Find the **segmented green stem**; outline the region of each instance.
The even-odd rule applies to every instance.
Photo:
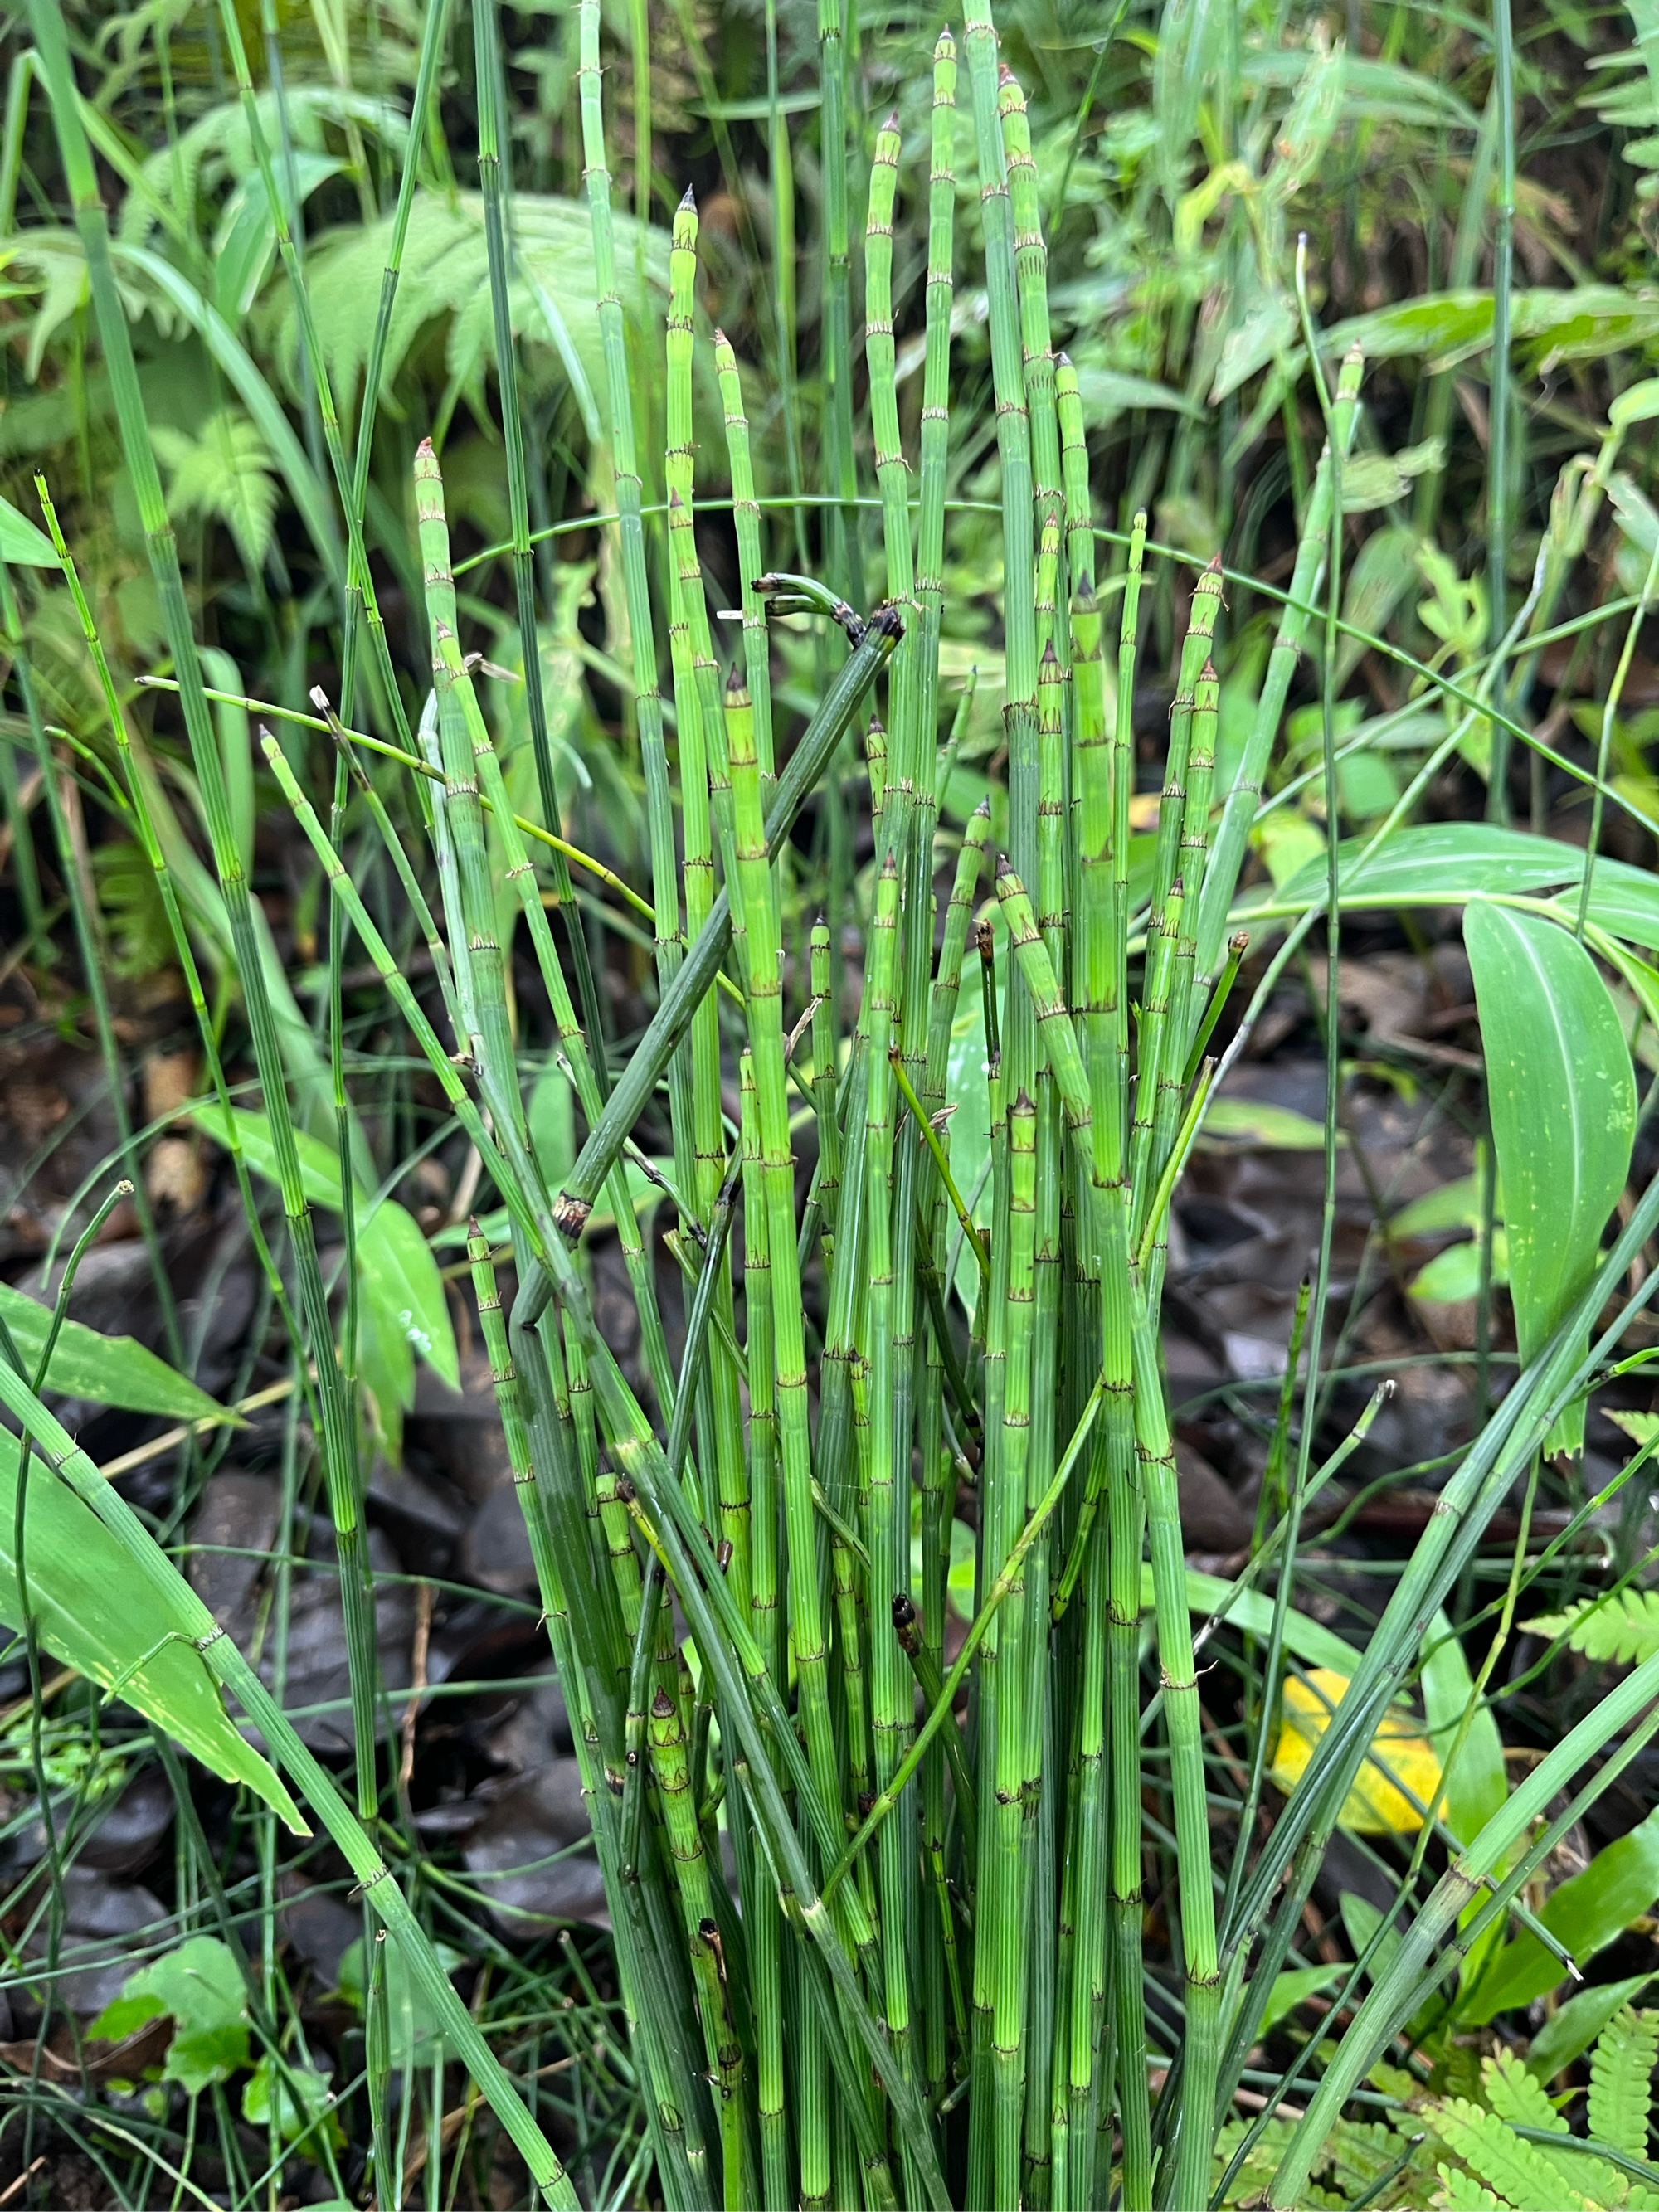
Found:
[[[839,1071],[830,929],[821,915],[813,924],[809,939],[809,973],[812,1000],[813,1098],[818,1133],[819,1161],[817,1194],[823,1226],[821,1238],[826,1269],[832,1266],[838,1218],[841,1173],[841,1133],[837,1113]]]
[[[732,495],[732,515],[738,550],[739,589],[745,676],[756,721],[756,744],[764,789],[769,794],[774,774],[769,652],[764,603],[755,586],[765,570],[761,534],[761,511],[756,495],[749,427],[737,358],[724,334],[717,329],[714,340],[715,362],[724,416]]]
[[[1164,785],[1160,805],[1150,909],[1152,923],[1156,927],[1180,866],[1180,847],[1186,818],[1188,773],[1195,688],[1200,672],[1211,653],[1222,586],[1218,555],[1195,583],[1181,653],[1176,690],[1171,711]]]
[[[926,331],[920,443],[920,491],[915,580],[921,631],[916,647],[918,704],[917,719],[922,745],[930,751],[937,735],[939,641],[944,591],[944,514],[950,427],[949,398],[955,210],[954,140],[957,49],[948,27],[941,32],[934,50],[925,315]],[[927,793],[918,792],[918,805],[925,804]]]
[[[687,1745],[676,1700],[659,1686],[653,1696],[647,1734],[653,1773],[664,1810],[669,1849],[672,1857],[710,2069],[715,2089],[721,2140],[723,2202],[727,2212],[737,2212],[754,2201],[747,2174],[746,2085],[742,2049],[734,2024],[708,1866],[695,1802]]]
[[[743,1163],[744,1300],[750,1383],[749,1482],[750,1509],[750,1615],[756,1643],[774,1680],[782,1678],[778,1557],[777,1437],[774,1306],[770,1232],[752,1055],[745,1048],[740,1063],[741,1136]],[[769,2205],[788,2202],[789,2150],[785,2094],[781,1923],[775,1886],[764,1880],[756,1882],[748,1930],[757,2048],[757,2096],[764,2199]]]
[[[1024,384],[1030,413],[1036,511],[1039,518],[1060,501],[1061,481],[1056,409],[1055,361],[1051,349],[1047,284],[1047,251],[1042,236],[1037,173],[1032,152],[1025,97],[1012,70],[1004,64],[999,66],[998,100],[1011,207],[1014,270],[1018,292]]]
[[[779,1437],[790,1576],[790,1625],[809,1759],[823,1806],[839,1818],[841,1787],[830,1711],[827,1651],[818,1568],[817,1525],[811,1497],[812,1474],[801,1292],[796,1260],[793,1175],[782,1026],[780,934],[762,814],[758,767],[750,720],[728,712],[726,734],[732,787],[738,886],[743,907],[747,953],[748,1027],[769,1232]]]
[[[727,891],[723,890],[614,1088],[599,1122],[592,1128],[562,1193],[555,1216],[565,1233],[574,1233],[586,1220],[596,1193],[663,1074],[690,1017],[713,981],[733,930]],[[805,799],[821,779],[872,680],[892,651],[902,626],[892,611],[883,609],[873,615],[859,645],[830,684],[780,778],[766,820],[766,847],[769,860],[781,848]]]

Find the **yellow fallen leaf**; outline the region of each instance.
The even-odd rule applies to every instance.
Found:
[[[1361,1833],[1413,1833],[1422,1826],[1419,1807],[1433,1807],[1442,1786],[1443,1768],[1419,1721],[1404,1707],[1388,1711],[1373,1737],[1369,1757],[1359,1771],[1339,1819],[1340,1826]],[[1331,1668],[1316,1668],[1285,1680],[1281,1728],[1268,1773],[1274,1785],[1287,1796],[1297,1784],[1329,1722],[1331,1711],[1349,1688],[1349,1679]]]

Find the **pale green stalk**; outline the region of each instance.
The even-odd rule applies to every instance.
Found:
[[[957,63],[956,44],[948,28],[941,31],[934,50],[925,314],[926,332],[920,444],[920,471],[915,590],[920,611],[921,633],[916,647],[917,717],[924,766],[937,735],[939,635],[944,592],[944,517],[950,426],[949,400],[956,192],[954,169]],[[926,783],[917,794],[918,807],[925,810],[929,789]],[[925,811],[921,834],[931,848]],[[933,793],[935,801],[944,797],[942,787]]]
[[[418,154],[447,33],[452,0],[428,0],[422,24],[420,52],[410,107],[410,125],[385,264],[374,328],[365,367],[357,422],[350,506],[359,515],[365,511],[385,358],[419,167]],[[341,714],[349,725],[355,714],[358,625],[368,610],[355,573],[347,578],[342,657]],[[383,641],[374,641],[374,659],[377,669],[384,665]],[[377,604],[370,618],[380,620]]]
[[[605,1104],[586,1037],[579,1024],[539,893],[536,874],[508,799],[501,770],[456,637],[447,624],[454,598],[441,473],[428,445],[416,459],[429,586],[442,613],[434,632],[434,678],[457,728],[457,750],[470,757],[480,798],[495,816],[507,863],[507,876],[519,898],[553,1013],[555,1027],[574,1089],[591,1127]],[[637,1308],[647,1365],[661,1407],[672,1411],[674,1395],[672,1375],[657,1299],[653,1263],[641,1242],[624,1170],[617,1164],[607,1182],[626,1269]],[[624,1516],[610,1510],[606,1528],[613,1546],[620,1537],[632,1561]],[[625,1579],[622,1595],[630,1620],[637,1592],[637,1575]],[[477,984],[477,944],[468,945],[467,963]],[[464,823],[450,817],[450,828],[459,847]]]
[[[830,928],[821,916],[814,922],[810,934],[809,968],[812,1008],[813,1097],[818,1141],[817,1198],[822,1224],[821,1242],[826,1270],[831,1268],[838,1220],[841,1175],[841,1136],[837,1109],[839,1069],[836,1046],[836,1008],[834,998]]]
[[[376,654],[384,702],[401,740],[407,744],[410,735],[386,637],[364,538],[362,503],[354,498],[355,471],[349,465],[318,327],[290,219],[289,198],[280,187],[264,132],[234,0],[220,0],[218,16],[239,93],[242,111],[271,221],[276,246],[294,301],[310,392],[314,393],[322,434],[346,527],[348,547],[346,585],[362,602]]]
[[[1033,2206],[1048,2203],[1052,2182],[1049,2142],[1054,2034],[1056,1852],[1054,1813],[1059,1787],[1054,1757],[1048,1542],[1046,1535],[1035,1548],[1030,1570],[1022,1794],[1024,1834],[1022,1854],[1031,1949],[1025,2100],[1025,2197]],[[1049,1073],[1040,1059],[1036,1085],[1036,1230],[1030,1423],[1026,1480],[1026,1506],[1034,1508],[1047,1486],[1054,1461],[1057,1382],[1062,1375],[1062,1181],[1066,1169],[1058,1104]],[[1066,973],[1066,806],[1064,763],[1065,672],[1054,652],[1051,609],[1038,686],[1039,763],[1038,853],[1040,925],[1057,975]],[[1056,518],[1045,519],[1039,574],[1051,594],[1057,579],[1059,533]]]
[[[1195,943],[1194,931],[1207,861],[1210,797],[1218,713],[1218,686],[1212,661],[1206,659],[1196,682],[1180,857],[1182,902],[1169,983],[1169,1013],[1157,1066],[1152,1134],[1147,1165],[1149,1181],[1163,1178],[1182,1122],[1194,1021]],[[1160,1298],[1167,1251],[1167,1219],[1158,1223],[1147,1276],[1148,1304],[1156,1311]],[[1139,1218],[1144,1228],[1153,1218],[1144,1212]]]
[[[981,1654],[981,1684],[990,1674],[994,1681],[995,1734],[981,1742],[979,1822],[982,1854],[975,1951],[975,2003],[988,2014],[994,2097],[992,2204],[1015,2204],[1021,2198],[1029,1929],[1024,1819],[1029,1653],[1023,1565]],[[1031,1425],[1036,1218],[1036,1109],[1023,1091],[1009,1104],[1007,1121],[1010,1190],[1008,1218],[1001,1459],[983,1498],[991,1557],[1012,1553],[1025,1521]]]
[[[694,940],[706,925],[715,899],[710,759],[723,750],[722,703],[693,526],[692,358],[697,216],[689,188],[674,219],[667,343],[668,441],[664,465],[669,509],[671,640],[678,730],[684,895],[688,933]],[[746,1601],[749,1571],[748,1504],[738,1376],[721,1340],[712,1345],[698,1423],[707,1511],[718,1519],[734,1551],[729,1571],[740,1603]],[[699,1218],[707,1222],[726,1168],[720,1099],[718,1003],[713,989],[705,994],[690,1024],[691,1122],[684,1139],[676,1130],[676,1160]],[[734,1322],[729,1268],[716,1291],[717,1310],[729,1336]],[[688,1184],[682,1154],[695,1170]]]
[[[1058,1977],[1061,2011],[1050,2093],[1053,2202],[1063,2211],[1092,2203],[1100,2105],[1112,2086],[1109,2045],[1102,2049],[1108,1964],[1106,1891],[1109,1844],[1120,2036],[1126,2049],[1145,2050],[1139,1960],[1138,1659],[1139,1498],[1132,1480],[1129,1349],[1121,1321],[1123,1285],[1114,1273],[1110,1311],[1116,1317],[1101,1374],[1107,1410],[1091,1450],[1087,1485],[1054,1611],[1062,1615],[1077,1573],[1086,1575],[1081,1674],[1076,1687]],[[1092,583],[1093,544],[1075,374],[1062,362],[1059,381],[1072,577],[1073,877],[1077,902],[1073,944],[1073,988],[1091,1098],[1097,1163],[1121,1201],[1123,1119],[1119,1085],[1127,1068],[1118,1039],[1122,927],[1115,840],[1112,738],[1106,720],[1101,617]],[[1106,1325],[1099,1244],[1090,1231],[1088,1176],[1079,1166],[1073,1170],[1078,1350]],[[1144,2063],[1121,2100],[1126,2203],[1136,2201],[1146,2165],[1148,2121]],[[1114,1686],[1113,1760],[1121,1806],[1109,1831],[1103,1726],[1108,1652]],[[1125,595],[1126,658],[1133,665],[1144,519],[1132,544]],[[1109,1498],[1113,1550],[1098,1512]]]
[[[607,411],[635,694],[635,709],[644,773],[651,853],[659,987],[665,992],[678,968],[680,957],[678,864],[642,524],[627,333],[617,283],[611,185],[604,138],[599,0],[580,0],[579,76],[584,170],[592,246],[599,323],[605,370]],[[690,1094],[677,1074],[675,1126],[690,1126]]]

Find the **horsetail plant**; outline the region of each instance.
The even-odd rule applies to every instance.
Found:
[[[1659,1185],[1631,1208],[1601,1272],[1454,1473],[1300,1784],[1264,1842],[1253,1832],[1281,1691],[1286,1600],[1264,1638],[1272,1677],[1249,1706],[1249,1818],[1218,1875],[1175,1440],[1158,1334],[1172,1208],[1216,1069],[1206,1054],[1246,944],[1237,902],[1250,832],[1322,589],[1329,707],[1344,455],[1357,433],[1363,360],[1342,361],[1292,575],[1236,771],[1224,787],[1218,670],[1230,666],[1220,557],[1184,579],[1189,595],[1148,854],[1133,849],[1143,605],[1179,604],[1177,556],[1150,538],[1144,511],[1122,534],[1094,521],[1085,376],[1054,349],[1039,168],[1024,94],[980,0],[961,27],[981,213],[1002,587],[1006,816],[987,798],[970,814],[957,769],[977,766],[975,678],[956,696],[940,678],[951,629],[958,44],[941,31],[933,51],[927,132],[907,147],[902,108],[866,134],[855,16],[819,0],[818,176],[823,195],[819,360],[795,381],[793,267],[775,271],[783,390],[762,389],[702,318],[692,192],[670,238],[660,329],[630,328],[618,283],[599,0],[580,0],[577,91],[604,404],[576,394],[615,495],[603,531],[627,616],[618,681],[642,796],[649,886],[582,854],[564,834],[554,774],[514,320],[519,271],[500,24],[492,0],[473,0],[481,191],[516,621],[540,823],[515,815],[465,647],[440,456],[441,425],[413,457],[428,670],[416,697],[399,694],[362,534],[367,460],[413,191],[413,137],[399,190],[355,445],[349,462],[234,10],[221,9],[261,185],[295,301],[304,369],[341,495],[341,712],[321,701],[334,773],[319,798],[296,746],[260,749],[330,898],[331,1102],[336,1110],[348,1249],[361,1142],[344,1049],[340,978],[353,934],[502,1210],[466,1236],[466,1269],[542,1608],[564,1694],[614,1936],[616,1976],[658,2200],[674,2209],[1052,2205],[1200,2212],[1212,2198],[1218,2140],[1316,1872],[1389,1703],[1422,1662],[1424,1632],[1518,1474],[1655,1279],[1585,1353],[1607,1291],[1659,1216]],[[574,2205],[574,2188],[446,1973],[401,1884],[422,1866],[398,1832],[380,1761],[389,1711],[377,1678],[349,1295],[337,1352],[289,1095],[301,1084],[273,1009],[58,10],[30,0],[245,1007],[283,1210],[283,1237],[264,1240],[231,1110],[216,1013],[128,739],[118,689],[50,508],[53,540],[92,652],[141,848],[155,872],[298,1383],[317,1411],[352,1679],[354,1810],[229,1638],[186,1590],[188,1638],[343,1854],[386,1942],[419,1988],[549,2203]],[[1375,1971],[1321,2082],[1301,2083],[1271,2202],[1290,2206],[1306,2185],[1340,2108],[1442,1969],[1507,1911],[1542,1847],[1527,1824],[1638,1713],[1649,1666],[1570,1735],[1480,1833],[1459,1842],[1429,1909]],[[0,1398],[28,1437],[18,1524],[29,1484],[61,1480],[158,1588],[171,1576],[143,1525],[46,1408],[40,1384],[0,1360]],[[647,1007],[630,1045],[602,986],[623,957],[620,928],[595,933],[596,962],[571,887],[574,857],[650,929],[638,982]],[[765,566],[774,420],[801,471],[815,392],[820,474],[787,526],[805,565],[816,535],[825,580]],[[417,989],[341,848],[361,801],[435,987]],[[377,1942],[368,2013],[376,2190],[396,2200],[386,1961]],[[538,1151],[526,1103],[542,991],[567,1091],[556,1157]],[[599,1326],[592,1240],[614,1232],[637,1313],[637,1372]],[[793,254],[788,152],[769,7],[769,187],[780,249]],[[652,199],[648,21],[631,10],[641,216]],[[1164,1854],[1176,1989],[1145,1955],[1149,1874]],[[447,0],[428,0],[415,92],[423,119],[438,84]],[[917,449],[905,451],[903,325],[921,323]],[[633,1170],[672,1213],[679,1316]],[[856,413],[852,324],[861,279],[866,417]],[[1281,1557],[1267,1527],[1230,1594]],[[775,624],[817,625],[804,653],[775,653]],[[827,855],[830,904],[818,911],[798,888]],[[732,609],[710,609],[708,577],[738,568]],[[1291,1378],[1273,1449],[1276,1480],[1290,1449]],[[664,411],[654,416],[636,364],[659,362]]]

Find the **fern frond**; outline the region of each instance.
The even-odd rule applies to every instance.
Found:
[[[1506,2121],[1466,2100],[1449,2098],[1425,2115],[1437,2133],[1472,2171],[1501,2194],[1519,2212],[1589,2212],[1589,2200],[1565,2180],[1555,2166],[1534,2146],[1516,2136]]]
[[[1589,2108],[1590,2131],[1595,2138],[1639,2160],[1647,2159],[1651,2076],[1659,2051],[1659,2013],[1638,2012],[1626,2005],[1604,2028],[1592,2055]]]
[[[196,438],[158,423],[152,428],[153,443],[168,474],[168,505],[174,515],[203,514],[222,520],[228,528],[252,574],[260,571],[271,541],[278,494],[270,451],[254,422],[238,409],[226,407],[209,416]]]
[[[1539,2130],[1566,2136],[1570,2132],[1566,2119],[1559,2112],[1540,2082],[1510,2049],[1504,2047],[1482,2063],[1482,2087],[1487,2105],[1497,2117],[1513,2127]],[[1614,2181],[1613,2194],[1619,2195],[1623,2188],[1610,2167],[1602,2166],[1599,2174],[1593,2171],[1597,2163],[1579,2152],[1555,2152],[1545,2146],[1534,2144],[1528,2147],[1558,2173],[1566,2188],[1582,2193],[1601,2188],[1609,2177]]]
[[[1482,2063],[1482,2085],[1488,2106],[1499,2118],[1516,2126],[1534,2128],[1565,2135],[1569,2125],[1551,2100],[1540,2082],[1506,2045]]]
[[[399,285],[386,338],[382,374],[389,384],[424,327],[447,316],[446,368],[462,385],[494,355],[483,200],[471,192],[447,196],[416,190],[411,206]],[[604,373],[588,216],[580,204],[555,196],[515,193],[512,210],[520,279],[510,289],[514,331],[537,349],[525,367],[534,376],[559,373],[560,349],[548,322],[547,304],[554,303],[567,342],[592,387],[602,386]],[[355,391],[372,346],[392,217],[375,225],[343,227],[319,238],[307,258],[307,280],[323,352],[343,407]],[[637,279],[642,266],[648,293],[666,289],[667,241],[659,230],[647,232],[636,256],[632,222],[616,216],[618,276],[624,314],[634,330],[644,325],[648,304]],[[291,302],[282,313],[280,343],[285,357],[297,359],[297,333]],[[648,389],[649,371],[641,361],[641,392]]]
[[[1630,1664],[1644,1661],[1659,1651],[1659,1591],[1631,1589],[1604,1600],[1585,1599],[1558,1613],[1538,1617],[1523,1625],[1530,1632],[1548,1638],[1565,1637],[1571,1650],[1594,1661]]]
[[[1431,2202],[1446,2212],[1516,2212],[1516,2208],[1462,2170],[1441,2163],[1437,2168],[1441,2184]]]

